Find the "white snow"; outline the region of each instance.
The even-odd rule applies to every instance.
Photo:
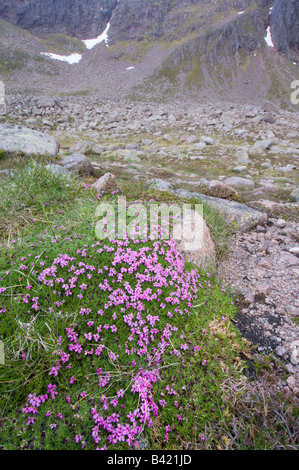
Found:
[[[77,53],[72,54],[68,56],[66,56],[50,53],[42,52],[41,54],[48,57],[52,58],[52,59],[61,61],[66,62],[70,64],[76,64],[80,62],[82,58],[82,55]],[[98,44],[104,41],[107,47],[109,47],[108,42],[108,32],[110,28],[110,23],[108,23],[106,28],[103,33],[100,34],[97,38],[93,39],[84,40],[82,41],[86,46],[87,49],[91,49]]]
[[[267,36],[264,38],[266,42],[269,47],[274,47],[273,40],[272,42],[271,30],[270,26],[268,26],[267,31]]]
[[[83,43],[86,45],[87,49],[91,49],[98,44],[104,41],[105,41],[106,46],[109,47],[108,42],[108,32],[110,28],[110,21],[107,25],[106,29],[96,38],[93,39],[83,40]]]
[[[52,59],[61,61],[66,62],[70,64],[75,64],[79,63],[83,55],[75,53],[68,56],[64,56],[56,54],[51,53],[41,52],[41,56],[42,55],[52,58]]]

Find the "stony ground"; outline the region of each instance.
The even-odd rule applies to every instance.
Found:
[[[257,346],[255,360],[260,360],[262,353],[271,353],[284,364],[284,375],[278,374],[275,379],[276,387],[296,397],[299,393],[299,314],[298,281],[299,277],[298,184],[299,179],[298,164],[299,151],[298,114],[280,110],[270,103],[264,102],[260,107],[242,106],[226,103],[199,106],[192,103],[161,105],[123,101],[95,104],[87,97],[76,97],[59,101],[49,98],[15,96],[7,99],[6,114],[0,119],[7,124],[21,124],[33,129],[49,132],[59,140],[61,146],[57,159],[75,153],[87,155],[95,170],[102,174],[109,172],[124,180],[140,182],[148,186],[153,184],[156,189],[175,191],[187,190],[187,194],[204,194],[218,197],[219,208],[234,199],[252,209],[253,223],[244,223],[233,234],[230,254],[218,265],[218,274],[225,285],[230,285],[240,296],[240,311],[237,322],[242,333]]]

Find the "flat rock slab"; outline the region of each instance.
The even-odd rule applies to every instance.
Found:
[[[45,133],[23,127],[14,127],[0,124],[0,150],[13,154],[38,155],[48,155],[52,157],[56,156],[59,150],[60,144],[55,138]]]
[[[227,218],[227,221],[232,224],[237,231],[245,231],[249,230],[257,225],[263,225],[267,220],[267,216],[266,214],[251,208],[244,204],[233,201],[205,195],[187,190],[181,189],[176,189],[178,190],[169,191],[177,195],[188,199],[195,198],[214,207]]]

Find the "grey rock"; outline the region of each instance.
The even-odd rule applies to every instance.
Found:
[[[122,157],[126,162],[131,162],[140,163],[141,161],[142,160],[138,157],[142,153],[135,150],[119,150],[118,152],[117,150],[117,155]]]
[[[265,140],[257,141],[250,150],[249,153],[249,155],[260,154],[264,153],[267,149],[268,150],[274,145],[275,141],[274,139],[263,139]]]
[[[112,190],[117,188],[117,181],[115,176],[111,173],[107,173],[104,175],[95,182],[92,186],[94,188],[98,191],[107,191]]]
[[[44,97],[39,99],[38,98],[37,105],[38,107],[47,108],[47,107],[51,108],[57,105],[57,103],[55,99],[48,97]]]
[[[62,160],[62,164],[64,168],[65,168],[71,172],[77,174],[81,176],[96,176],[96,171],[95,169],[88,158],[84,155],[82,154],[76,153],[66,157]]]
[[[299,202],[299,188],[297,188],[294,190],[293,191],[290,196],[291,196],[291,197],[294,201]]]
[[[290,359],[292,364],[294,365],[298,365],[299,363],[299,340],[296,340],[292,342],[290,346],[292,351]]]
[[[280,357],[284,357],[287,353],[287,350],[282,346],[278,346],[275,350],[276,354]]]
[[[24,127],[13,127],[0,124],[0,150],[13,154],[38,155],[48,155],[52,157],[57,155],[60,145],[58,141],[53,137],[45,133],[44,133]]]
[[[96,144],[92,147],[92,151],[91,153],[95,155],[101,155],[105,150],[105,148],[97,144]]]
[[[181,219],[174,223],[173,237],[176,241],[176,249],[184,256],[186,260],[195,264],[202,269],[206,270],[212,268],[215,263],[215,246],[211,236],[210,231],[202,215],[195,211],[189,210],[184,210]]]
[[[234,167],[233,170],[234,172],[239,173],[243,173],[247,172],[247,166],[236,166],[238,167]]]
[[[238,177],[231,177],[226,180],[225,183],[229,186],[240,189],[253,189],[255,185],[253,181],[249,179]]]
[[[248,206],[237,202],[205,195],[187,190],[181,189],[171,190],[170,192],[187,199],[195,198],[204,203],[209,204],[217,209],[225,218],[235,231],[245,231],[249,230],[257,225],[262,225],[266,223],[267,219],[267,215]]]
[[[286,225],[286,221],[283,219],[278,219],[276,223],[277,227],[280,228],[284,228]]]
[[[238,163],[249,163],[250,161],[248,154],[249,153],[245,150],[241,150],[241,149],[236,152],[236,155]]]
[[[161,191],[168,191],[172,189],[173,188],[172,184],[164,180],[156,178],[150,181],[150,188],[153,189]]]
[[[296,368],[291,364],[289,363],[285,365],[287,372],[291,374],[295,374],[296,370]]]
[[[86,155],[90,155],[92,152],[94,145],[94,143],[86,140],[80,140],[82,141],[78,141],[72,148],[72,152],[74,153],[78,153]]]
[[[207,145],[213,145],[215,144],[215,140],[212,137],[208,136],[202,136],[201,138],[201,142],[205,143]]]

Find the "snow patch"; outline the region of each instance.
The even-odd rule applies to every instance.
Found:
[[[61,61],[66,62],[72,65],[72,64],[76,64],[79,63],[83,55],[75,53],[68,56],[65,56],[51,53],[41,52],[41,56],[42,55],[52,58],[52,59]]]
[[[267,29],[267,34],[265,38],[264,38],[266,42],[269,47],[274,47],[274,45],[272,39],[271,32],[271,28],[269,25]]]
[[[107,47],[109,47],[108,42],[108,32],[110,28],[110,21],[107,25],[106,29],[96,38],[92,39],[83,40],[83,42],[86,46],[87,49],[91,49],[96,46],[96,45],[101,43],[104,41]]]

